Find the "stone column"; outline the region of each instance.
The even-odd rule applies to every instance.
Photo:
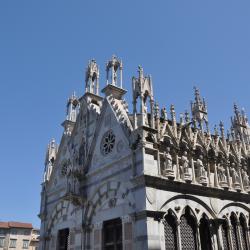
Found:
[[[227,174],[228,184],[229,190],[232,188],[230,176],[229,167],[228,165],[226,166]]]
[[[233,228],[232,227],[231,222],[229,219],[228,229],[227,229],[229,236],[228,234],[229,238],[229,242],[230,250],[234,250],[233,247],[232,236],[232,232]]]
[[[194,165],[194,161],[192,155],[191,157],[191,161],[192,175],[192,183],[195,184],[196,182],[195,170]]]
[[[132,250],[133,248],[133,227],[132,218],[128,215],[123,217],[122,218],[122,229],[123,249],[126,250]]]
[[[238,218],[237,217],[236,226],[236,231],[238,242],[238,244],[241,250],[242,248],[243,250],[242,241],[240,230],[240,222]]]
[[[160,243],[160,249],[165,249],[165,230],[164,226],[165,220],[164,218],[160,220],[159,227]]]
[[[213,186],[211,185],[211,181],[210,177],[211,175],[210,168],[210,164],[208,160],[208,157],[206,157],[207,165],[207,173],[208,181],[208,185],[209,187]]]
[[[242,177],[240,169],[240,166],[238,166],[238,172],[240,180],[240,182],[241,190],[244,191],[244,189]]]
[[[217,166],[216,162],[212,163],[214,164],[214,187],[218,187],[217,188],[219,187],[218,174],[217,170]]]
[[[201,244],[200,233],[199,228],[200,222],[197,222],[196,225],[196,234],[197,248],[199,250],[203,250],[201,248]]]
[[[176,150],[175,152],[176,156],[175,154],[176,158],[176,180],[179,181],[180,181],[180,175],[179,162],[178,151]]]
[[[100,223],[96,223],[94,226],[93,235],[93,244],[90,245],[93,245],[94,249],[95,250],[101,250],[102,248],[102,240],[103,242],[102,235],[102,228],[103,224],[101,221]]]
[[[120,66],[120,88],[124,87],[123,86],[123,68],[124,67]]]
[[[215,222],[216,231],[217,237],[217,242],[218,248],[219,250],[223,249],[223,240],[221,228],[223,226],[221,225],[217,222]]]
[[[107,67],[106,72],[106,82],[107,86],[109,83],[109,78],[108,80],[109,76],[109,69]]]
[[[176,223],[177,231],[177,246],[178,250],[182,250],[181,242],[181,238],[180,223],[181,223],[180,219],[177,219]]]
[[[217,250],[222,248],[219,248],[218,237],[218,225],[217,227],[216,223],[212,223],[211,220],[209,224],[209,229],[211,240],[212,249]]]
[[[114,76],[115,72],[114,68],[114,64],[112,62],[111,73],[111,84],[114,85],[115,85]]]
[[[160,240],[159,229],[159,221],[155,220],[154,218],[148,217],[146,218],[147,222],[147,237],[147,248],[144,248],[149,250],[152,249],[160,249],[161,244]]]
[[[250,227],[247,226],[248,222],[247,224],[247,220],[246,223],[246,235],[247,249],[250,249]]]

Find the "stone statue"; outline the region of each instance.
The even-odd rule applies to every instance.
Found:
[[[181,158],[181,163],[182,169],[184,174],[189,173],[188,168],[189,170],[189,161],[187,156],[187,152],[185,150]]]
[[[207,184],[206,172],[203,162],[203,156],[201,155],[200,154],[196,162],[196,164],[197,172],[200,184],[205,185]]]
[[[172,157],[170,154],[170,149],[168,146],[165,153],[164,151],[164,170],[169,170],[167,169],[173,170]]]
[[[235,189],[240,189],[240,178],[238,172],[237,172],[235,167],[235,163],[232,163],[230,170],[231,170],[232,181],[234,185]]]
[[[168,146],[166,149],[166,153],[165,151],[163,155],[164,162],[163,169],[164,167],[163,172],[163,174],[169,178],[172,179],[176,178],[175,177],[173,167],[172,157],[170,153],[170,149]]]
[[[167,120],[167,112],[165,106],[162,110],[161,108],[161,118],[165,120]]]
[[[187,152],[185,151],[184,151],[180,161],[181,165],[180,169],[181,171],[180,176],[185,180],[183,181],[190,182],[192,181],[192,176],[189,171],[189,160],[187,156]]]
[[[223,182],[227,182],[226,173],[226,171],[223,165],[221,164],[223,163],[219,164],[217,169],[218,173],[218,179],[220,183]]]
[[[203,157],[204,156],[200,155],[197,160],[196,163],[197,168],[198,172],[198,175],[199,177],[203,176],[201,177],[206,177],[206,173],[205,168],[203,164]]]
[[[249,186],[249,174],[248,176],[247,172],[245,168],[242,168],[241,171],[243,184],[244,188],[248,188]]]
[[[144,125],[148,126],[149,125],[148,120],[148,114],[147,105],[145,102],[143,107],[144,117]]]

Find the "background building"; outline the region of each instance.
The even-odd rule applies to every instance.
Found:
[[[207,104],[201,97],[199,91],[195,88],[195,97],[191,105],[191,115],[188,111],[178,119],[172,104],[168,115],[165,107],[160,108],[154,98],[152,80],[150,76],[145,76],[142,67],[138,68],[138,76],[132,78],[132,96],[133,104],[131,114],[124,98],[126,92],[123,87],[122,78],[123,64],[116,56],[106,63],[107,81],[103,91],[105,97],[99,96],[99,68],[94,60],[90,61],[86,71],[86,83],[85,94],[78,99],[74,94],[67,102],[67,118],[63,123],[64,131],[59,147],[53,139],[47,150],[41,197],[41,234],[40,249],[76,249],[106,249],[137,249],[250,249],[249,232],[250,191],[249,186],[249,155],[250,149],[249,126],[245,113],[234,106],[231,130],[226,133],[222,122],[211,133],[208,121]]]
[[[0,222],[0,250],[15,249],[19,250],[22,249],[37,250],[39,241],[38,239],[39,235],[39,229],[33,229],[33,228],[32,224],[28,223],[14,222]]]

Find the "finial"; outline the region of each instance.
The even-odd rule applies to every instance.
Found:
[[[161,117],[163,120],[167,120],[167,114],[166,107],[163,107],[161,110]]]
[[[233,140],[235,140],[235,132],[233,127],[231,127],[231,135]]]
[[[197,123],[196,119],[192,118],[192,122],[194,129],[197,129]]]
[[[139,77],[142,78],[143,78],[143,69],[141,65],[139,65],[138,68]]]
[[[207,105],[204,97],[203,100],[203,106],[205,111],[207,111]]]
[[[50,145],[51,145],[51,148],[55,148],[56,144],[56,142],[55,138],[52,138]]]
[[[121,60],[120,60],[116,57],[118,56],[112,55],[112,58],[108,61],[106,65],[107,81],[107,85],[110,84],[122,88],[122,64]],[[120,74],[120,86],[118,86],[118,71]]]
[[[185,119],[186,123],[189,123],[190,121],[190,116],[187,110],[185,112]]]
[[[215,125],[214,128],[214,135],[217,137],[219,135],[217,125]]]
[[[95,60],[96,59],[93,59],[89,60],[88,66],[87,66],[85,74],[85,92],[88,93],[86,92],[92,93],[98,95],[99,93],[99,68]]]
[[[197,104],[200,103],[201,98],[200,97],[199,89],[195,86],[194,88],[195,94],[195,100]]]
[[[205,123],[207,134],[210,134],[209,126],[209,122],[207,121],[205,121]]]
[[[221,136],[223,139],[225,137],[224,130],[224,126],[222,121],[221,120],[219,124],[220,128]]]
[[[155,111],[154,109],[155,113],[155,118],[158,119],[160,118],[159,107],[158,103],[156,101],[155,106]]]
[[[240,113],[238,107],[238,106],[235,102],[234,105],[234,112],[237,118],[238,120],[239,118]]]
[[[176,117],[175,108],[173,104],[171,104],[170,109],[171,116],[172,120],[176,120]]]
[[[180,124],[183,125],[184,124],[184,120],[183,117],[184,117],[182,112],[181,114],[180,112]]]

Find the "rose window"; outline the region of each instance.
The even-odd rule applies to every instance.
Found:
[[[115,135],[114,135],[112,130],[110,130],[104,134],[101,145],[101,151],[103,155],[106,155],[112,152],[113,149],[115,144]]]

